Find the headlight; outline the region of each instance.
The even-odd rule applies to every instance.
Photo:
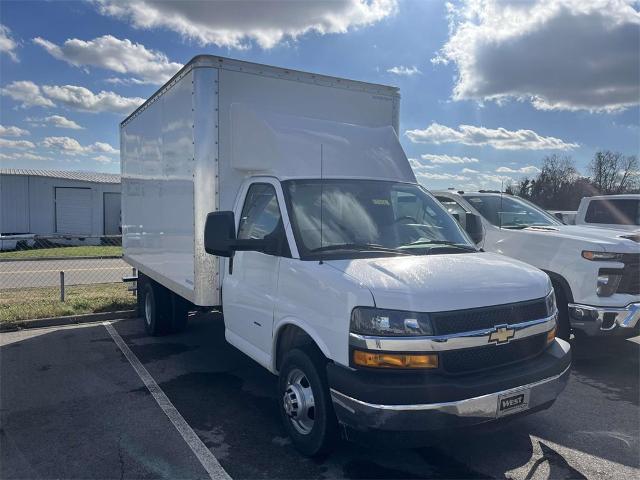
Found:
[[[621,260],[623,254],[611,252],[591,251],[582,251],[582,257],[588,260],[595,261],[610,261]]]
[[[554,291],[552,290],[546,297],[545,299],[547,316],[550,316],[556,313],[557,310],[556,299]]]
[[[433,335],[433,330],[429,315],[425,313],[412,312],[406,311],[381,309],[366,307],[358,307],[353,309],[351,318],[350,331],[354,333],[366,335],[389,336],[406,336]]]
[[[598,275],[596,292],[599,297],[607,297],[613,295],[617,290],[621,280],[623,271],[622,270],[608,269],[600,269]]]

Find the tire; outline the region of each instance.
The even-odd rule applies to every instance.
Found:
[[[285,355],[280,371],[278,384],[279,408],[284,427],[292,441],[295,448],[304,455],[314,457],[326,454],[333,448],[338,437],[338,425],[329,391],[325,367],[326,361],[322,355],[314,350],[293,349]]]
[[[171,333],[180,333],[186,329],[188,321],[188,315],[192,305],[189,301],[175,293],[171,293],[171,323],[170,327]]]
[[[142,291],[143,315],[143,319],[146,331],[149,335],[156,336],[163,335],[169,332],[170,328],[170,317],[169,292],[163,287],[149,278],[144,283]]]
[[[558,310],[558,316],[556,336],[564,340],[568,341],[570,340],[571,330],[568,307],[568,301],[565,293],[562,287],[557,284],[558,283],[553,282],[554,289],[556,298],[556,302]]]

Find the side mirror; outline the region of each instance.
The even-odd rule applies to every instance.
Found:
[[[208,214],[206,219],[204,235],[204,241],[205,251],[209,254],[224,257],[231,257],[235,251],[234,246],[236,241],[234,213],[231,211],[213,212]]]
[[[466,213],[465,229],[468,234],[474,243],[478,244],[483,240],[484,236],[484,232],[481,217],[472,213]]]
[[[561,221],[564,221],[563,216],[561,212],[556,212],[553,214],[556,218],[557,219]]]
[[[205,251],[209,254],[224,257],[232,257],[235,251],[255,251],[265,253],[271,255],[277,255],[281,254],[282,246],[281,244],[282,240],[279,235],[268,236],[263,239],[236,239],[234,212],[230,211],[220,211],[208,213],[205,225],[204,239]]]

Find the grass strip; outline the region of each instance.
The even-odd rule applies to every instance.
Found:
[[[38,248],[12,251],[0,252],[0,259],[19,259],[40,258],[63,257],[91,257],[118,256],[122,255],[122,246],[105,245],[103,246],[62,246],[50,248]]]
[[[45,287],[22,289],[8,289],[0,290],[0,323],[6,324],[21,320],[83,314],[125,310],[135,308],[136,298],[127,289],[127,285],[118,283],[112,284],[100,284],[67,286],[65,302],[61,302],[59,298],[60,293],[58,287]]]

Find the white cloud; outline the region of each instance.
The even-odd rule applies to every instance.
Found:
[[[181,68],[182,64],[170,61],[164,53],[147,49],[144,45],[125,39],[119,39],[110,35],[106,35],[87,41],[76,39],[68,39],[61,46],[40,37],[33,38],[33,42],[43,48],[54,57],[77,67],[97,67],[123,74],[134,75],[132,79],[110,79],[116,82],[123,82],[158,84],[163,84]]]
[[[221,47],[238,48],[247,48],[254,42],[264,49],[272,48],[284,40],[293,39],[310,32],[321,34],[345,33],[351,29],[371,25],[395,13],[397,8],[397,0],[344,0],[323,2],[305,1],[272,1],[268,2],[256,0],[216,2],[214,6],[208,2],[197,1],[167,2],[154,2],[147,0],[131,0],[124,2],[113,0],[96,0],[97,8],[103,14],[127,20],[135,27],[145,29],[166,28],[203,45],[215,44]]]
[[[96,142],[90,145],[82,145],[74,138],[63,136],[52,136],[44,138],[41,144],[42,147],[61,152],[70,155],[97,153],[106,153],[115,154],[120,152],[107,143],[100,142]]]
[[[21,108],[25,108],[37,106],[46,107],[54,107],[56,103],[77,110],[91,112],[109,112],[121,114],[130,113],[145,100],[139,97],[124,97],[112,91],[102,91],[95,93],[84,87],[69,85],[60,86],[38,85],[30,81],[14,81],[0,90],[0,94],[7,96],[19,103]]]
[[[433,61],[437,63],[453,62],[459,71],[453,93],[454,100],[469,99],[503,101],[507,99],[528,100],[538,109],[605,111],[615,111],[640,103],[640,13],[634,0],[532,0],[527,2],[508,0],[467,0],[459,9],[449,4],[451,22],[449,39]]]
[[[74,129],[77,130],[84,128],[78,124],[74,121],[60,115],[52,115],[42,118],[29,118],[25,119],[30,123],[38,126],[42,126],[49,125],[53,127],[60,128]]]
[[[540,169],[534,166],[525,166],[517,169],[513,169],[509,167],[500,167],[496,169],[496,173],[519,173],[528,174],[539,173]]]
[[[388,72],[396,75],[405,76],[411,76],[421,74],[421,71],[415,66],[410,67],[402,66],[395,66],[386,70]]]
[[[575,143],[568,143],[558,138],[542,136],[531,130],[522,129],[513,131],[502,128],[493,129],[468,125],[459,125],[458,130],[433,122],[425,129],[408,130],[404,134],[414,143],[430,143],[434,144],[457,143],[472,146],[490,146],[496,149],[505,150],[516,150],[520,149],[535,150],[569,150],[580,146]]]
[[[414,158],[409,158],[408,160],[410,164],[414,171],[429,170],[436,169],[440,167],[437,165],[427,165]]]
[[[469,177],[461,175],[448,173],[436,173],[424,172],[426,173],[421,173],[415,174],[419,181],[420,179],[439,180],[448,180],[461,181],[465,181],[469,180]]]
[[[102,164],[109,164],[114,162],[115,161],[111,158],[104,155],[99,155],[92,158],[94,159],[94,160]]]
[[[463,157],[446,155],[426,154],[422,154],[421,158],[435,164],[458,164],[473,163],[477,163],[480,161],[476,158],[472,157]]]
[[[7,136],[16,137],[29,135],[30,133],[29,131],[15,126],[6,126],[0,125],[0,136]]]
[[[466,167],[462,169],[461,173],[466,174],[476,174],[480,172],[478,171],[473,169],[467,168]]]
[[[134,97],[124,97],[110,91],[102,91],[95,93],[84,87],[70,85],[58,86],[50,86],[44,85],[42,89],[46,96],[55,101],[59,104],[77,110],[91,112],[109,112],[123,114],[128,114],[144,102],[144,98]]]
[[[0,137],[0,147],[5,148],[16,148],[20,149],[35,148],[35,146],[33,142],[25,140],[12,140]]]
[[[13,81],[6,86],[0,89],[0,94],[7,96],[11,98],[20,104],[22,108],[37,106],[44,107],[51,107],[55,104],[49,99],[44,96],[40,87],[31,81]]]
[[[40,155],[30,152],[14,152],[10,153],[0,153],[0,159],[7,160],[13,160],[17,161],[24,160],[51,160],[51,157],[44,156]]]
[[[0,52],[6,53],[14,62],[18,62],[19,60],[14,50],[17,48],[17,42],[12,38],[10,29],[4,25],[0,24]]]

